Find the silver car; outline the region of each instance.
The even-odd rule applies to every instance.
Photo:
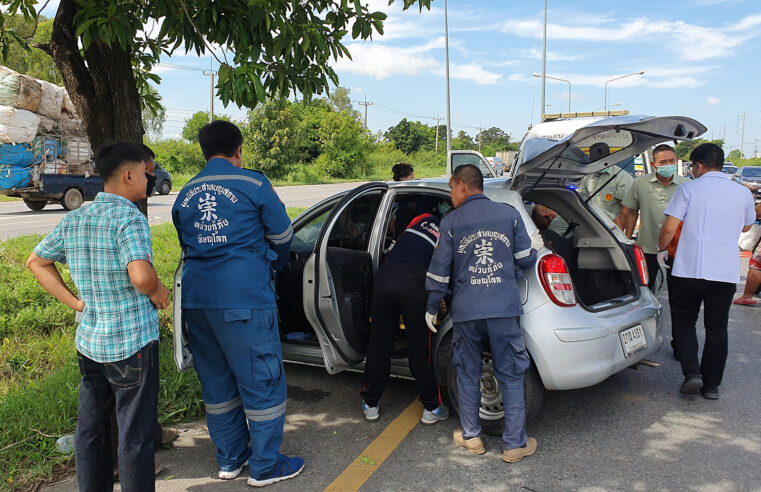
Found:
[[[634,366],[655,353],[662,346],[661,305],[646,287],[648,274],[644,255],[588,198],[576,191],[574,183],[586,174],[629,158],[664,140],[697,138],[706,128],[690,118],[616,117],[591,123],[558,140],[542,138],[543,142],[524,140],[511,177],[486,179],[484,193],[492,199],[509,204],[520,212],[539,255],[534,267],[521,273],[518,279],[524,310],[521,320],[532,365],[525,379],[527,414],[534,417],[540,409],[545,390],[566,390],[591,386],[626,368]],[[286,267],[278,273],[276,284],[284,360],[291,362],[325,367],[330,375],[345,370],[362,371],[371,323],[369,314],[373,276],[394,233],[395,212],[401,204],[414,205],[418,210],[437,213],[437,206],[449,198],[447,179],[368,184],[314,205],[293,221],[294,238]],[[431,343],[438,381],[447,387],[452,406],[457,409],[457,376],[451,365],[452,320],[446,315]],[[484,432],[499,434],[503,425],[502,400],[488,351],[483,356],[481,416]],[[531,220],[529,210],[536,202],[552,208],[566,221],[565,248],[543,244],[542,234]],[[174,318],[175,356],[179,371],[192,367],[192,356],[185,343],[186,326],[181,321],[181,264],[174,282]],[[400,342],[390,363],[393,376],[411,378],[404,346]],[[584,150],[598,142],[607,142],[611,154],[591,162]],[[480,157],[474,152],[467,160],[461,151],[448,161],[449,170],[464,162],[473,162]],[[492,169],[483,161],[484,173]]]

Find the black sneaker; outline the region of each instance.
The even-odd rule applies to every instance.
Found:
[[[720,398],[719,391],[719,387],[707,387],[705,386],[700,389],[700,392],[704,398],[713,400],[717,400]]]
[[[689,394],[693,395],[698,393],[703,386],[702,376],[692,375],[687,375],[679,390],[680,393],[685,394]]]

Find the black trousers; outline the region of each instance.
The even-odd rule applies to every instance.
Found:
[[[729,311],[736,288],[736,284],[732,283],[672,276],[671,278],[673,297],[671,301],[672,319],[672,329],[679,351],[683,374],[688,375],[702,375],[704,386],[710,389],[716,388],[721,384],[728,351],[728,341],[727,328]],[[704,310],[704,322],[706,337],[701,361],[698,364],[698,344],[696,330],[696,323],[702,302]]]
[[[654,289],[655,285],[656,276],[659,270],[659,266],[657,260],[657,255],[653,254],[645,253],[645,258],[648,270],[649,282],[648,287],[651,291]],[[671,295],[671,268],[667,268],[666,271],[666,279],[669,298]],[[670,267],[673,267],[673,258],[669,258],[666,263]]]
[[[408,345],[409,368],[417,384],[420,394],[420,400],[427,410],[433,410],[440,405],[439,387],[436,381],[431,353],[431,345],[432,335],[425,322],[427,295],[425,288],[426,267],[416,263],[387,260],[381,265],[376,274],[374,282],[371,308],[372,324],[366,357],[366,365],[360,395],[369,406],[377,406],[390,377],[390,360],[395,338],[398,331],[400,314],[403,317]]]

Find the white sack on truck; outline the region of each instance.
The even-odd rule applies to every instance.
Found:
[[[67,91],[63,88],[49,82],[40,80],[39,82],[42,88],[42,97],[39,105],[37,109],[37,113],[55,120],[60,120],[64,95]]]
[[[37,111],[42,97],[42,89],[39,81],[26,75],[20,74],[6,67],[0,66],[0,105],[13,107],[19,109],[25,109],[33,112]]]
[[[69,138],[64,142],[65,148],[64,154],[66,162],[70,165],[74,165],[84,163],[89,161],[92,155],[91,147],[87,138]]]
[[[31,143],[37,133],[40,121],[40,117],[30,111],[4,106],[0,106],[0,143],[9,143],[13,144],[20,143]]]

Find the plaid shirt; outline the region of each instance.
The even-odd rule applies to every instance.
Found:
[[[152,244],[147,220],[131,202],[118,195],[100,192],[91,205],[69,212],[51,233],[37,245],[34,251],[37,256],[62,263],[68,263],[72,278],[85,305],[82,321],[76,331],[75,343],[78,351],[92,360],[103,363],[118,361],[128,358],[150,342],[159,338],[158,314],[147,296],[138,292],[132,284],[126,266],[137,259],[152,262]]]

